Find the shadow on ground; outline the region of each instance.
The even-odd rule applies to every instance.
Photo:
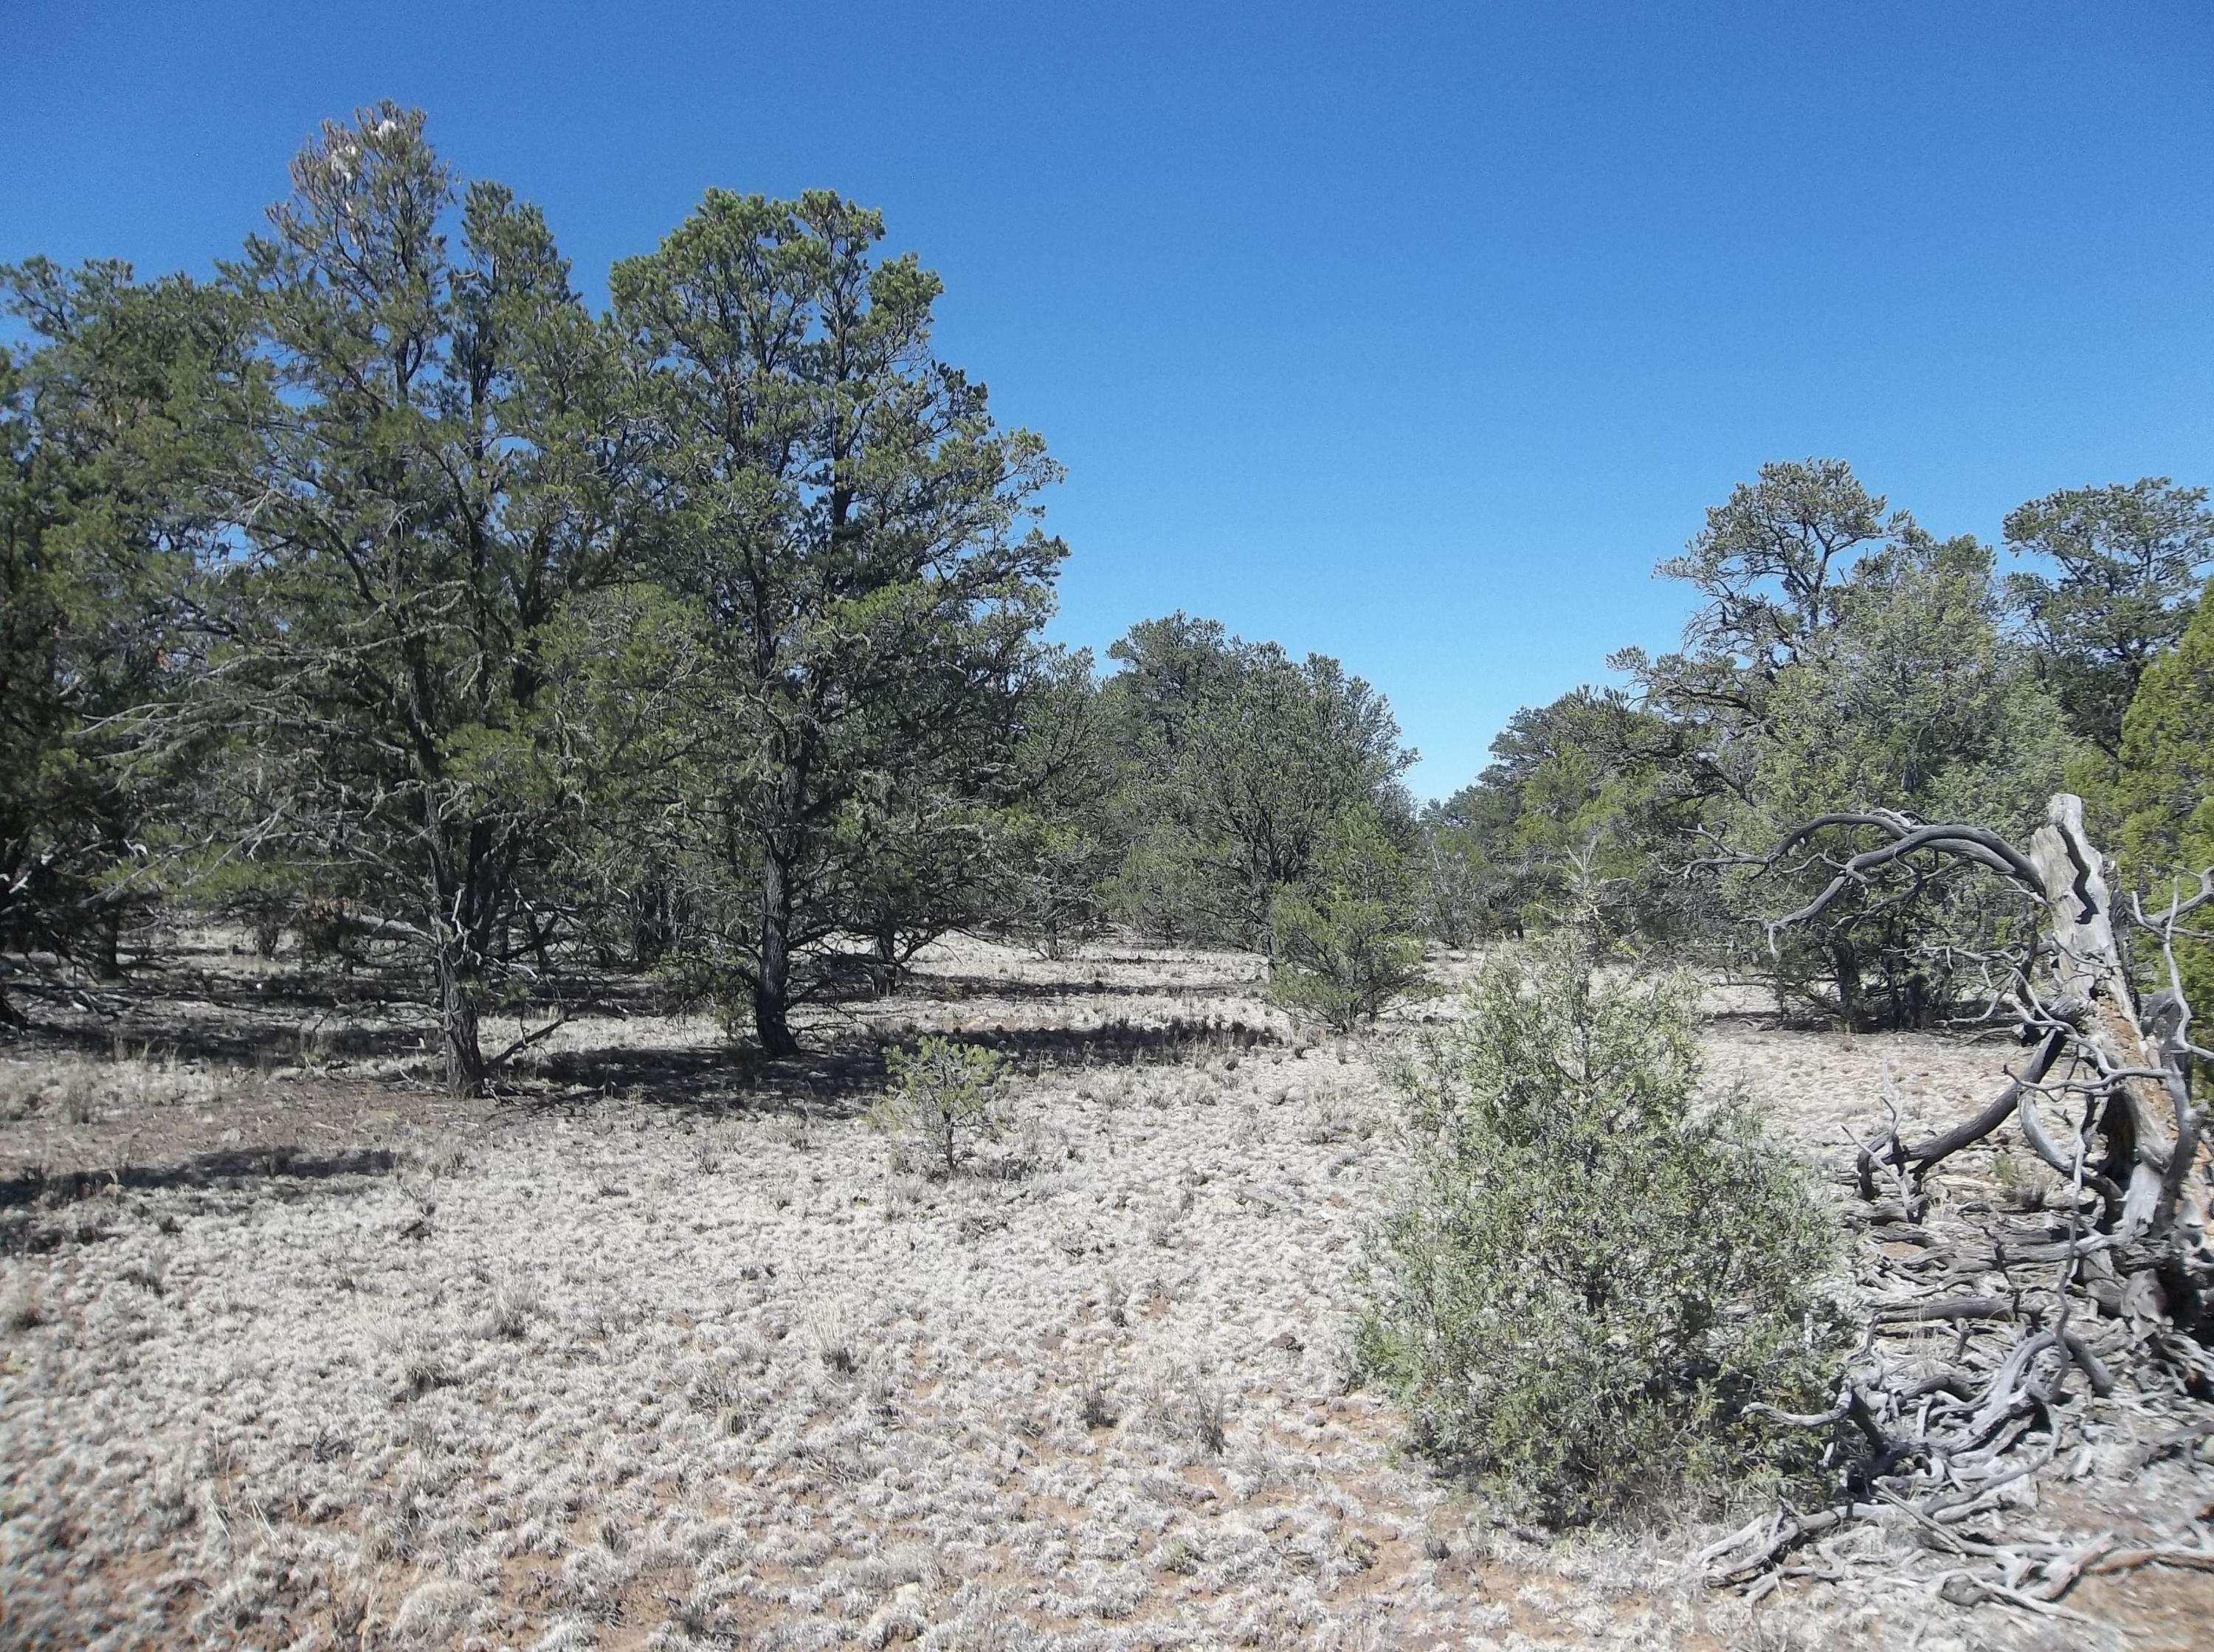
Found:
[[[547,1058],[538,1070],[542,1078],[567,1093],[521,1091],[503,1104],[531,1111],[573,1111],[590,1106],[594,1095],[621,1094],[647,1105],[682,1111],[804,1110],[835,1119],[857,1115],[884,1089],[888,1077],[882,1041],[865,1034],[852,1034],[787,1059],[768,1061],[748,1048],[715,1045],[646,1050],[616,1046],[569,1052]],[[1034,1075],[1050,1070],[1177,1063],[1217,1053],[1238,1053],[1281,1044],[1275,1030],[1236,1021],[1177,1017],[1157,1025],[1116,1021],[1090,1028],[1002,1027],[964,1029],[947,1034],[956,1041],[993,1048],[1017,1071]]]
[[[115,1186],[126,1191],[216,1187],[277,1177],[306,1180],[388,1173],[399,1162],[394,1151],[382,1149],[358,1149],[317,1154],[283,1146],[228,1149],[194,1155],[180,1161],[163,1166],[120,1165],[101,1170],[81,1168],[52,1174],[26,1173],[0,1180],[0,1210],[24,1206],[41,1200],[63,1201],[95,1197]]]

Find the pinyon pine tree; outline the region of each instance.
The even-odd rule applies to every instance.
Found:
[[[785,202],[715,191],[652,253],[619,263],[611,279],[616,312],[643,382],[651,482],[664,514],[656,578],[679,605],[673,619],[689,637],[674,687],[671,758],[641,798],[640,835],[670,871],[688,916],[675,951],[678,967],[775,1057],[797,1050],[792,1009],[853,972],[897,964],[902,949],[960,917],[985,864],[994,805],[1006,792],[1024,680],[1065,546],[1034,526],[1037,495],[1060,475],[1038,436],[994,423],[983,387],[932,353],[932,313],[941,283],[911,255],[878,259],[881,216],[823,191]]]
[[[325,901],[353,932],[400,945],[428,966],[450,1088],[474,1094],[488,1075],[479,1018],[505,989],[519,951],[543,948],[534,888],[547,879],[575,809],[554,783],[544,645],[570,602],[625,566],[636,527],[612,341],[582,308],[541,215],[493,183],[459,185],[425,141],[422,114],[384,104],[323,128],[292,164],[293,191],[228,276],[254,322],[258,362],[251,448],[217,479],[244,545],[211,594],[220,628],[208,678],[189,701],[189,720],[223,743],[218,834],[231,864]]]

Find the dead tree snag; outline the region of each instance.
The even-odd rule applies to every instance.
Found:
[[[2199,1405],[2214,1399],[2214,1251],[2209,1251],[2205,1125],[2192,1094],[2192,1063],[2214,1058],[2195,1043],[2173,954],[2181,921],[2214,901],[2214,872],[2160,913],[2118,910],[2106,862],[2086,837],[2081,799],[2059,794],[2025,850],[1972,825],[1919,824],[1886,811],[1820,817],[1785,835],[1774,862],[1844,832],[1881,838],[1875,846],[1831,857],[1835,875],[1820,895],[1770,929],[1809,924],[1881,869],[1964,861],[2007,881],[2024,899],[2023,939],[1994,960],[1998,984],[2027,1052],[1993,1101],[1951,1128],[1910,1143],[1893,1127],[1858,1149],[1859,1216],[1909,1257],[1877,1256],[1863,1271],[1866,1332],[1826,1413],[1771,1416],[1788,1424],[1832,1430],[1841,1472],[1835,1505],[1807,1515],[1783,1509],[1734,1533],[1698,1557],[1713,1583],[1759,1582],[1795,1548],[1850,1521],[1899,1521],[1923,1544],[2050,1466],[2077,1433],[2084,1410],[2124,1391],[2135,1416],[2191,1410],[2180,1422],[2214,1433]],[[2010,1125],[2058,1183],[2027,1213],[1946,1205],[1927,1185],[1940,1163],[2000,1137]],[[1964,1565],[1944,1581],[1947,1598],[2048,1607],[2083,1575],[2116,1565],[2117,1556],[2034,1543],[2009,1545],[2004,1567]],[[2129,943],[2141,936],[2157,950],[2159,988],[2140,993]],[[1949,1350],[1930,1341],[1932,1326],[1951,1329]],[[2164,1561],[2158,1548],[2128,1564]]]

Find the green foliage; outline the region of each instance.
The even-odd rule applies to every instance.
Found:
[[[127,917],[159,892],[152,874],[163,813],[187,777],[182,753],[147,738],[146,710],[182,691],[202,663],[190,634],[192,575],[217,533],[194,483],[213,455],[210,430],[236,426],[214,417],[223,401],[216,387],[239,363],[239,318],[223,294],[177,277],[138,286],[125,265],[97,262],[70,271],[37,258],[0,272],[6,308],[28,326],[33,345],[17,358],[0,351],[0,950],[41,949],[87,960],[105,975],[119,971],[118,942]]]
[[[2005,582],[2008,602],[2034,642],[2037,667],[2076,732],[2107,757],[2108,770],[2119,757],[2126,714],[2147,668],[2184,632],[2199,579],[2214,557],[2214,515],[2205,488],[2178,488],[2168,478],[2149,478],[2130,484],[2061,491],[2015,509],[2004,521],[2005,540],[2014,554],[2036,556],[2053,565],[2054,576],[2026,570],[2009,573]]]
[[[1706,524],[1681,556],[1661,562],[1655,572],[1690,584],[1704,602],[1685,629],[1685,650],[1649,661],[1641,649],[1623,649],[1609,663],[1636,680],[1652,709],[1673,718],[1722,734],[1734,725],[1758,722],[1778,673],[1801,658],[1835,621],[1838,582],[1858,556],[1898,537],[1912,525],[1904,513],[1887,515],[1887,500],[1869,494],[1844,460],[1811,459],[1764,464],[1756,483],[1736,485],[1728,501],[1708,510]],[[1707,761],[1727,766],[1728,751],[1709,747]]]
[[[2141,893],[2150,916],[2172,899],[2197,893],[2199,874],[2214,867],[2214,582],[2209,583],[2174,648],[2150,664],[2130,704],[2121,743],[2114,802],[2123,816],[2120,863],[2128,884]],[[2214,942],[2185,938],[2176,947],[2186,998],[2202,1019],[2214,1010]],[[2203,908],[2185,924],[2203,936],[2209,928]],[[2195,1042],[2207,1042],[2205,1019],[2196,1023]]]
[[[242,383],[254,444],[209,475],[242,542],[215,570],[220,641],[186,722],[226,743],[210,811],[241,867],[288,899],[359,912],[364,932],[407,948],[434,974],[450,1086],[472,1094],[485,1082],[479,1015],[543,966],[575,810],[557,783],[561,734],[546,718],[544,643],[570,601],[619,576],[633,549],[639,495],[627,485],[627,416],[613,341],[584,312],[540,214],[492,183],[459,184],[425,141],[421,114],[384,104],[323,128],[292,164],[292,192],[225,276],[254,326],[257,358]]]
[[[1018,736],[1013,746],[1010,799],[996,815],[995,875],[989,900],[989,917],[1001,930],[1030,944],[1045,957],[1060,957],[1107,927],[1105,888],[1123,856],[1111,814],[1120,775],[1111,725],[1088,651],[1043,650],[1024,683]]]
[[[1690,583],[1703,602],[1685,628],[1683,649],[1651,659],[1636,648],[1617,652],[1608,664],[1632,678],[1643,711],[1669,731],[1648,771],[1653,801],[1642,844],[1648,880],[1654,863],[1711,862],[1719,838],[1734,852],[1758,854],[1796,820],[1794,801],[1771,794],[1776,779],[1800,777],[1777,747],[1796,741],[1808,702],[1850,602],[1850,578],[1857,561],[1921,537],[1910,518],[1868,491],[1843,460],[1814,459],[1764,464],[1755,482],[1737,485],[1680,556],[1660,563],[1657,573]],[[1766,911],[1739,877],[1681,891],[1673,917],[1720,959],[1767,971],[1772,963],[1753,920]],[[1820,966],[1796,955],[1773,970],[1780,994],[1804,997]],[[1832,1005],[1857,999],[1851,985],[1868,964],[1849,942],[1834,962],[1843,982],[1831,996]]]
[[[919,1154],[947,1176],[955,1173],[980,1142],[1000,1140],[1011,1123],[1000,1094],[1003,1079],[1001,1058],[991,1048],[933,1037],[924,1039],[914,1052],[894,1049],[886,1057],[893,1086],[865,1115],[871,1127],[891,1135],[899,1151]]]
[[[1686,630],[1685,651],[1653,659],[1628,649],[1612,661],[1636,680],[1646,711],[1666,722],[1673,747],[1658,765],[1681,861],[1764,856],[1792,826],[1816,815],[1881,808],[2015,829],[2031,822],[2083,755],[2024,652],[2003,637],[1990,552],[1970,538],[1940,542],[1868,491],[1839,460],[1771,465],[1709,514],[1706,529],[1660,572],[1691,582],[1706,600]],[[1952,973],[1961,950],[1986,945],[2009,916],[2002,900],[1955,869],[1935,878],[1879,880],[1836,905],[1820,925],[1791,932],[1771,954],[1761,919],[1826,883],[1849,832],[1777,869],[1728,869],[1713,889],[1713,935],[1728,957],[1770,975],[1781,997],[1853,1024],[1913,1025],[1944,1012],[1962,985]]]
[[[1106,679],[1039,640],[1065,548],[1035,521],[1057,467],[1036,435],[995,424],[983,387],[934,354],[938,279],[911,255],[882,256],[879,216],[826,191],[785,202],[714,190],[655,250],[615,267],[608,315],[588,312],[540,214],[497,184],[458,180],[427,143],[421,114],[384,103],[323,127],[292,164],[291,192],[217,283],[136,282],[120,264],[0,268],[23,344],[0,356],[0,951],[117,967],[131,915],[179,892],[274,939],[285,924],[327,954],[401,955],[432,977],[453,1085],[482,1086],[479,1015],[559,997],[584,966],[653,967],[787,1054],[796,1005],[896,980],[920,948],[955,928],[988,927],[1058,954],[1119,920],[1162,937],[1271,948],[1283,1001],[1349,1025],[1416,981],[1416,931],[1454,946],[1581,921],[1646,946],[1695,947],[1771,972],[1784,997],[1858,1022],[1924,1020],[1954,991],[1943,962],[2009,919],[1961,877],[1871,883],[1771,958],[1752,921],[1826,876],[1848,832],[1769,878],[1684,879],[1682,868],[1765,849],[1804,815],[1873,806],[2017,826],[2062,778],[2119,826],[2130,875],[2156,893],[2210,850],[2191,590],[2214,550],[2207,493],[2160,479],[2053,493],[2011,514],[2003,609],[1981,546],[1934,539],[1831,459],[1764,466],[1662,569],[1699,596],[1679,652],[1615,656],[1638,692],[1581,691],[1515,714],[1477,783],[1416,818],[1400,780],[1411,759],[1384,698],[1333,659],[1249,643],[1182,613],[1131,628]]]
[[[1642,975],[1603,963],[1589,931],[1569,929],[1489,963],[1471,991],[1465,1017],[1406,1078],[1408,1189],[1381,1224],[1358,1345],[1366,1365],[1405,1406],[1422,1449],[1483,1479],[1499,1497],[1551,1522],[1582,1521],[1728,1482],[1804,1470],[1804,1436],[1779,1436],[1744,1409],[1750,1401],[1820,1410],[1830,1320],[1813,1286],[1832,1254],[1833,1234],[1794,1157],[1769,1141],[1741,1099],[1702,1100],[1694,980],[1685,975]]]
[[[2076,748],[2050,698],[2021,668],[1999,637],[1990,552],[1968,538],[1940,543],[1911,528],[1894,544],[1858,563],[1832,592],[1833,621],[1775,677],[1752,751],[1747,801],[1725,802],[1718,814],[1740,851],[1765,854],[1783,829],[1821,814],[1881,807],[1923,819],[1969,820],[2016,836],[2034,826]],[[2010,898],[1960,867],[1922,880],[1903,872],[1855,892],[1806,934],[1783,936],[1775,965],[1779,989],[1852,1024],[1916,1025],[1948,1008],[1957,991],[1949,970],[1954,948],[1983,945],[2010,911]],[[1829,881],[1831,864],[1820,859],[1754,875],[1741,870],[1725,878],[1726,897],[1749,928],[1764,914],[1800,905]]]
[[[1423,809],[1414,862],[1417,905],[1415,919],[1417,931],[1448,948],[1463,949],[1493,930],[1495,913],[1501,904],[1496,893],[1500,879],[1489,850],[1494,838],[1467,818],[1468,804],[1495,800],[1472,785],[1446,802],[1431,803]]]
[[[1414,887],[1404,856],[1385,832],[1372,807],[1357,806],[1333,825],[1308,878],[1280,892],[1274,905],[1271,998],[1298,1014],[1312,1015],[1342,1031],[1373,1020],[1393,1002],[1426,991],[1422,942],[1412,934]]]
[[[1328,831],[1349,810],[1366,804],[1403,837],[1411,828],[1410,808],[1398,779],[1415,757],[1402,747],[1387,703],[1367,684],[1318,654],[1297,662],[1275,644],[1252,644],[1227,635],[1218,623],[1177,615],[1138,625],[1109,652],[1122,666],[1104,691],[1124,753],[1125,777],[1116,799],[1126,859],[1108,892],[1115,915],[1151,932],[1254,946],[1264,944],[1278,892],[1306,877]]]
[[[1655,942],[1673,937],[1685,927],[1685,885],[1668,871],[1663,852],[1697,815],[1701,797],[1684,779],[1679,735],[1663,719],[1630,705],[1622,694],[1581,688],[1545,706],[1519,710],[1491,747],[1495,760],[1473,785],[1425,813],[1428,879],[1424,901],[1432,935],[1453,943],[1438,924],[1468,936],[1517,936],[1556,923],[1570,909],[1585,910],[1611,934]]]
[[[611,283],[617,320],[643,388],[644,470],[661,513],[657,575],[686,616],[688,636],[668,697],[670,759],[644,776],[633,832],[679,893],[685,919],[670,949],[675,967],[703,994],[749,1009],[762,1048],[780,1056],[795,1049],[790,1009],[861,969],[886,972],[927,938],[976,915],[993,870],[994,811],[1015,789],[1007,758],[1063,546],[1034,527],[1035,497],[1060,474],[1037,436],[994,424],[983,387],[930,353],[938,279],[908,255],[878,260],[880,216],[824,191],[786,202],[713,191],[656,251],[617,265]]]
[[[1109,913],[1141,933],[1162,942],[1223,941],[1239,933],[1225,910],[1222,887],[1213,866],[1213,845],[1174,820],[1131,820],[1147,813],[1147,805],[1126,789],[1116,798],[1122,825],[1137,828],[1123,834],[1127,840],[1122,856],[1102,887]]]

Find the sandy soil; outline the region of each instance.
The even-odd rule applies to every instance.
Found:
[[[215,948],[128,1005],[0,1060],[0,1644],[46,1647],[1159,1647],[2192,1646],[2214,1602],[2214,1578],[2173,1571],[2085,1583],[2067,1620],[1801,1578],[1758,1605],[1703,1594],[1686,1573],[1696,1529],[1546,1540],[1506,1527],[1399,1451],[1391,1407],[1351,1387],[1342,1350],[1363,1223],[1391,1175],[1390,1063],[1419,1017],[1367,1040],[1311,1042],[1260,1001],[1256,960],[1122,946],[1053,964],[969,942],[941,948],[902,996],[821,1019],[813,1058],[766,1071],[733,1064],[710,1024],[632,1011],[565,1027],[498,1100],[461,1106],[435,1096],[418,1022],[364,987],[348,1003]],[[1818,1161],[1893,1105],[1910,1120],[1945,1119],[1987,1094],[2008,1046],[1783,1033],[1723,1015],[1709,1032],[1715,1082],[1744,1084]],[[992,1041],[1014,1062],[1019,1127],[962,1176],[933,1181],[900,1169],[858,1116],[883,1083],[875,1041],[928,1029]],[[2117,1495],[2038,1511],[2046,1527],[2157,1526],[2214,1498],[2214,1470],[2189,1460],[2157,1467]]]

